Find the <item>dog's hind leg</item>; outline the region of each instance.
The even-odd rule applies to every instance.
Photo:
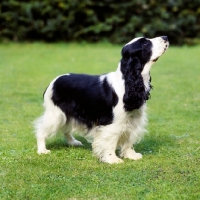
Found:
[[[47,150],[46,147],[46,139],[56,134],[59,129],[66,123],[66,118],[64,114],[59,108],[55,106],[53,109],[53,110],[46,109],[44,115],[37,119],[34,124],[35,124],[36,135],[37,141],[37,150],[38,154],[46,154],[50,153],[50,150]]]
[[[70,127],[72,126],[67,124],[66,125],[61,128],[63,129],[61,129],[64,134],[67,144],[71,146],[83,146],[83,145],[80,141],[76,140],[73,136],[74,129]]]
[[[46,147],[46,140],[51,134],[51,128],[46,125],[48,124],[45,124],[45,118],[48,118],[44,116],[46,115],[44,113],[44,115],[37,119],[35,122],[36,137],[37,141],[37,153],[40,154],[46,154],[50,153],[50,150],[47,150]]]

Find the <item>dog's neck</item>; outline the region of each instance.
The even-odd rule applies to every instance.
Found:
[[[149,88],[150,75],[150,71],[151,67],[152,66],[154,62],[152,61],[151,61],[147,63],[144,67],[142,72],[141,73],[143,78],[144,84],[146,88]]]
[[[121,68],[121,62],[119,62],[118,65],[116,72],[117,74],[122,75]]]
[[[152,61],[151,61],[147,63],[144,67],[141,73],[144,78],[146,75],[149,75],[151,67],[152,66],[154,62]]]

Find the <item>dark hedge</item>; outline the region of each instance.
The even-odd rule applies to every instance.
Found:
[[[170,37],[170,42],[174,44],[193,43],[200,38],[200,5],[199,0],[168,0],[164,1],[158,0],[133,0],[125,1],[103,0],[99,1],[91,0],[43,0],[39,1],[35,0],[24,0],[20,1],[12,0],[1,0],[0,7],[0,40],[7,39],[17,41],[31,40],[56,41],[77,41],[81,40],[92,41],[107,40],[114,43],[125,43],[131,39],[138,36],[145,36],[150,38],[161,35],[166,35]]]

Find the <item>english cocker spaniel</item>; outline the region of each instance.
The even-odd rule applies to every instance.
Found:
[[[100,161],[112,164],[124,162],[121,158],[126,158],[134,160],[142,158],[142,154],[134,152],[133,144],[139,141],[142,137],[145,130],[145,126],[147,122],[146,109],[146,102],[150,96],[151,85],[150,68],[167,49],[169,45],[167,35],[150,39],[142,37],[134,39],[125,45],[122,50],[122,57],[119,63],[116,71],[101,75],[72,74],[72,73],[59,76],[52,81],[44,93],[44,103],[45,111],[43,115],[35,121],[35,127],[37,142],[37,150],[38,154],[46,154],[50,152],[46,147],[46,139],[51,136],[55,135],[60,129],[63,132],[68,144],[74,146],[80,146],[83,144],[72,136],[74,132],[83,135],[92,142],[93,153],[98,157]],[[115,154],[116,148],[120,149],[119,157]]]

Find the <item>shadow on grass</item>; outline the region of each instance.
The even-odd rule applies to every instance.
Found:
[[[47,149],[59,149],[70,148],[71,146],[67,144],[64,138],[65,137],[56,137],[52,139],[49,140],[51,141],[47,141]],[[91,150],[92,148],[90,143],[88,142],[87,141],[84,137],[76,136],[75,137],[78,141],[82,142],[83,146],[75,147],[76,148],[80,148],[87,149]]]
[[[135,145],[134,146],[134,150],[135,148],[136,152],[139,152],[146,155],[150,154],[154,154],[158,153],[161,149],[168,149],[174,146],[175,144],[175,142],[173,138],[169,136],[158,136],[160,137],[152,136],[146,136],[141,142]]]
[[[161,149],[166,149],[166,150],[174,146],[175,144],[175,142],[173,138],[169,136],[146,136],[141,142],[133,146],[136,151],[146,155],[150,154],[154,154],[158,153]],[[70,148],[70,147],[66,142],[64,138],[65,137],[56,137],[47,142],[47,148],[51,150],[55,149],[59,149]],[[92,148],[91,143],[87,142],[87,140],[83,137],[79,136],[75,136],[76,139],[82,142],[83,146],[77,147],[74,148],[80,148],[85,149],[92,150]]]

